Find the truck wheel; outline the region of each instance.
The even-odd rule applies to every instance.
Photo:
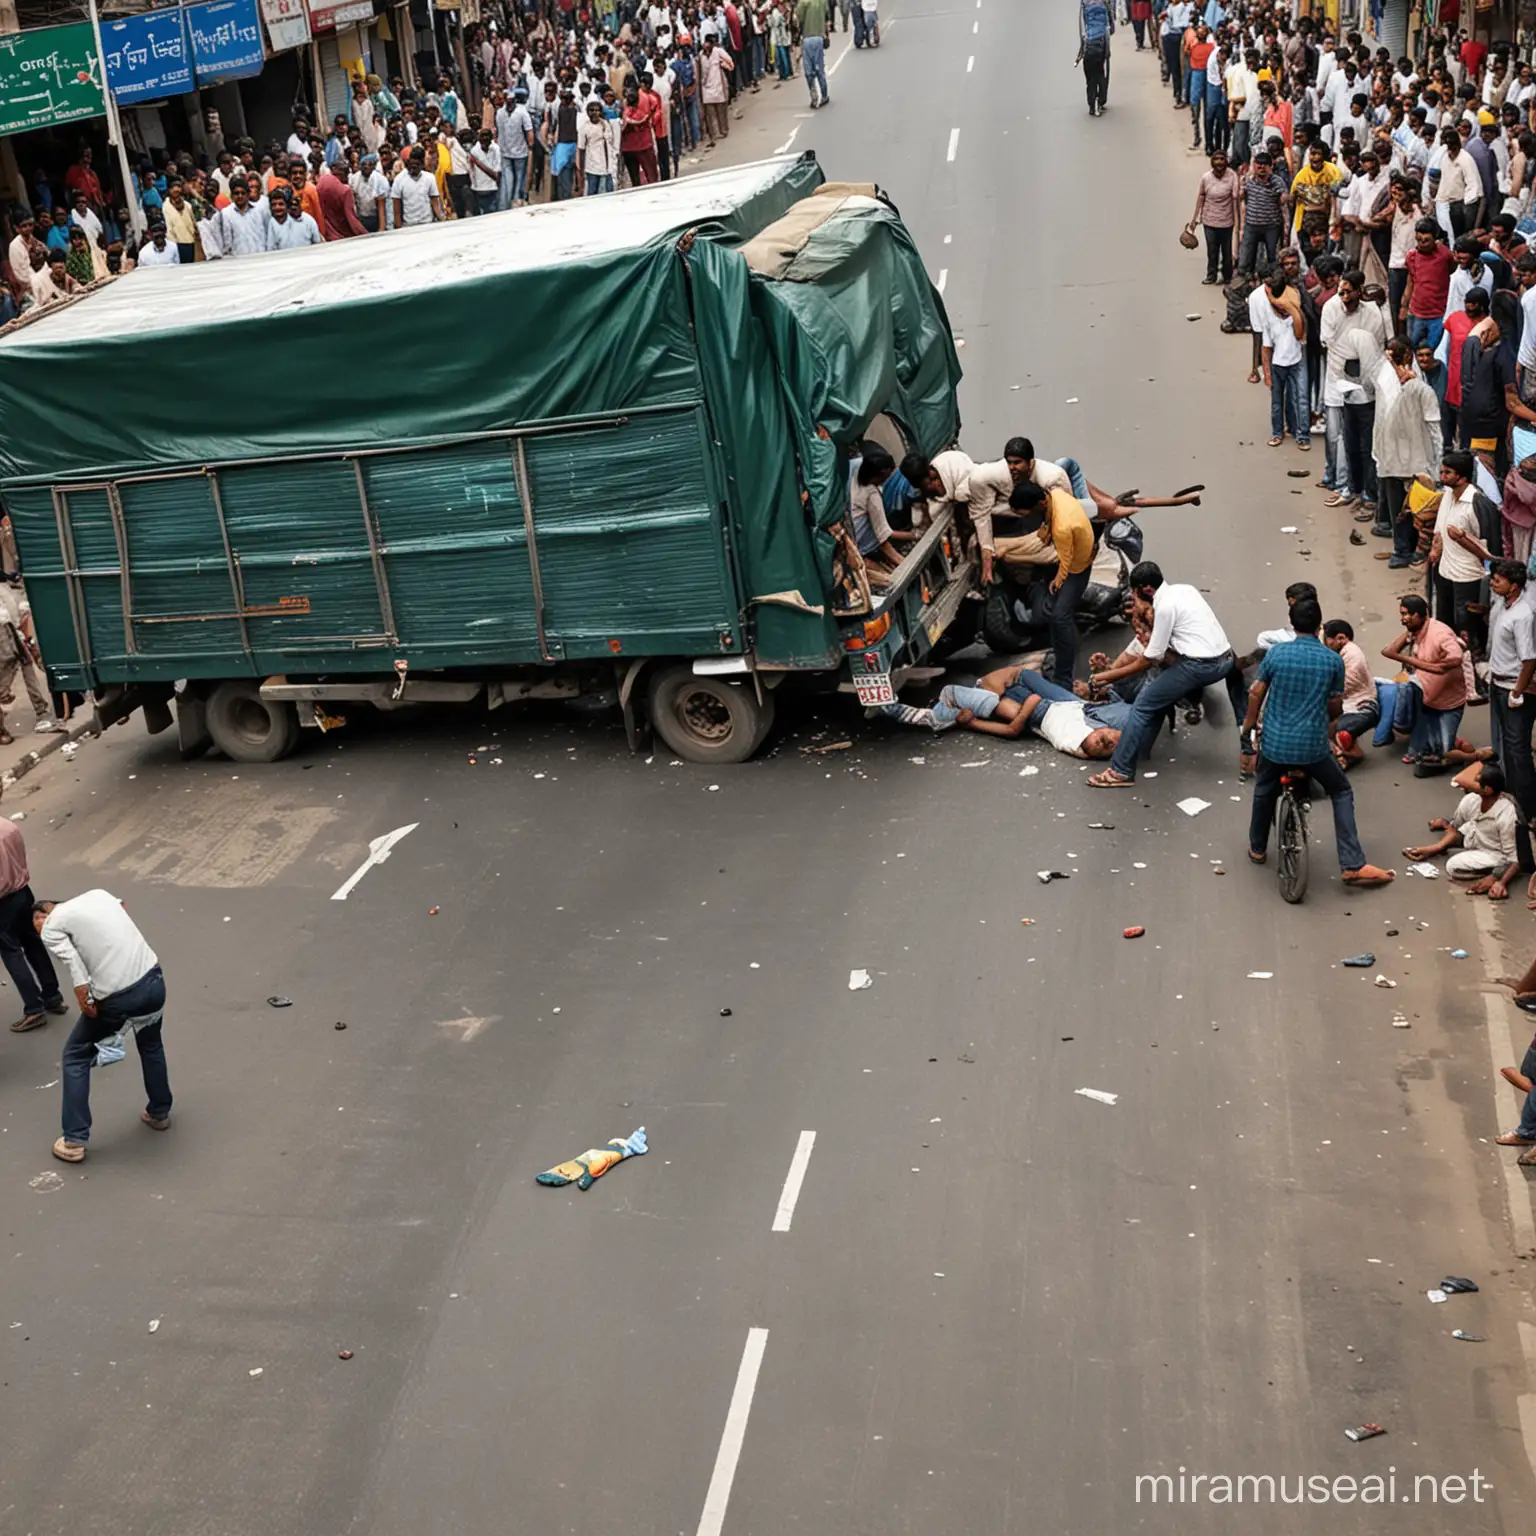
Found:
[[[996,654],[1009,655],[1032,649],[1037,637],[1028,627],[1020,624],[1011,610],[1010,588],[995,586],[989,591],[984,606],[981,626],[983,637],[989,649]]]
[[[774,695],[768,691],[760,704],[753,687],[721,677],[695,675],[687,663],[663,668],[652,679],[649,696],[651,721],[666,745],[685,761],[713,764],[739,763],[748,759],[766,737],[774,716]]]
[[[206,718],[207,728],[215,746],[233,761],[248,763],[274,762],[290,754],[299,741],[300,728],[294,706],[289,702],[264,700],[255,681],[227,681],[217,685],[207,701]]]

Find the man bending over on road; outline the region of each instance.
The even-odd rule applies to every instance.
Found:
[[[1367,864],[1356,829],[1352,787],[1333,753],[1333,723],[1341,713],[1346,671],[1341,657],[1318,640],[1323,617],[1317,600],[1306,598],[1292,605],[1289,618],[1296,638],[1267,652],[1251,691],[1243,724],[1245,750],[1249,750],[1262,709],[1264,729],[1253,794],[1248,855],[1252,863],[1264,865],[1283,771],[1303,768],[1329,793],[1343,880],[1346,885],[1364,887],[1390,883],[1395,874]]]
[[[1080,758],[1106,758],[1112,754],[1131,707],[1121,702],[1089,703],[1033,671],[1016,665],[980,677],[975,687],[946,685],[931,710],[897,704],[884,707],[885,714],[906,724],[925,725],[937,731],[957,724],[987,734],[1016,738],[1033,729],[1061,752]]]
[[[166,992],[162,971],[155,954],[118,899],[98,888],[62,903],[42,901],[34,907],[33,924],[48,952],[69,971],[81,1013],[62,1051],[63,1134],[53,1145],[54,1156],[69,1163],[84,1161],[91,1127],[90,1071],[98,1062],[98,1045],[132,1027],[148,1099],[140,1119],[154,1130],[168,1129],[172,1099],[161,1035]]]
[[[1133,785],[1139,756],[1155,739],[1167,710],[1186,696],[1217,682],[1225,682],[1236,720],[1241,721],[1244,707],[1242,676],[1228,638],[1206,600],[1191,584],[1165,584],[1159,565],[1145,560],[1131,571],[1129,581],[1132,594],[1153,607],[1153,629],[1138,671],[1161,665],[1163,669],[1140,689],[1109,768],[1088,778],[1091,788],[1121,788]],[[1097,687],[1103,680],[1095,674],[1090,683]]]
[[[1405,856],[1419,862],[1452,848],[1459,849],[1446,859],[1446,873],[1453,879],[1473,881],[1468,894],[1486,894],[1493,900],[1505,900],[1519,866],[1516,843],[1517,815],[1515,804],[1505,793],[1505,775],[1497,762],[1482,763],[1476,790],[1463,795],[1449,821],[1437,817],[1429,822],[1430,830],[1444,833],[1437,843],[1403,849]]]

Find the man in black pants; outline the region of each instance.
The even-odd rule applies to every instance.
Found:
[[[60,1015],[67,1013],[54,967],[33,926],[32,909],[36,901],[30,887],[26,851],[20,829],[10,820],[0,820],[0,958],[21,996],[23,1016],[9,1027],[15,1033],[29,1032],[46,1024],[48,1013]]]
[[[1080,0],[1079,18],[1080,36],[1079,60],[1082,64],[1085,76],[1088,111],[1093,116],[1102,115],[1107,98],[1110,57],[1110,37],[1114,30],[1113,16],[1105,0]]]

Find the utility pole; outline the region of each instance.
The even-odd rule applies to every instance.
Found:
[[[94,45],[98,63],[105,106],[109,141],[116,148],[118,162],[130,224],[136,237],[142,242],[147,225],[136,182],[123,139],[117,106],[108,81],[97,0],[88,0],[88,11],[93,31]]]

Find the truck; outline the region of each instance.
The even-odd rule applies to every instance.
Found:
[[[972,584],[972,563],[948,509],[923,531],[885,588],[872,587],[848,525],[848,466],[864,440],[932,455],[957,440],[959,360],[943,303],[896,208],[874,185],[830,183],[807,153],[635,190],[253,257],[133,272],[0,331],[0,504],[10,519],[51,687],[91,694],[103,724],[140,711],[151,733],[175,727],[188,756],[215,747],[237,762],[275,762],[296,748],[304,727],[344,724],[348,708],[616,695],[632,749],[653,729],[674,753],[693,762],[739,763],[763,744],[785,688],[837,687],[868,705],[885,704],[945,633]]]

